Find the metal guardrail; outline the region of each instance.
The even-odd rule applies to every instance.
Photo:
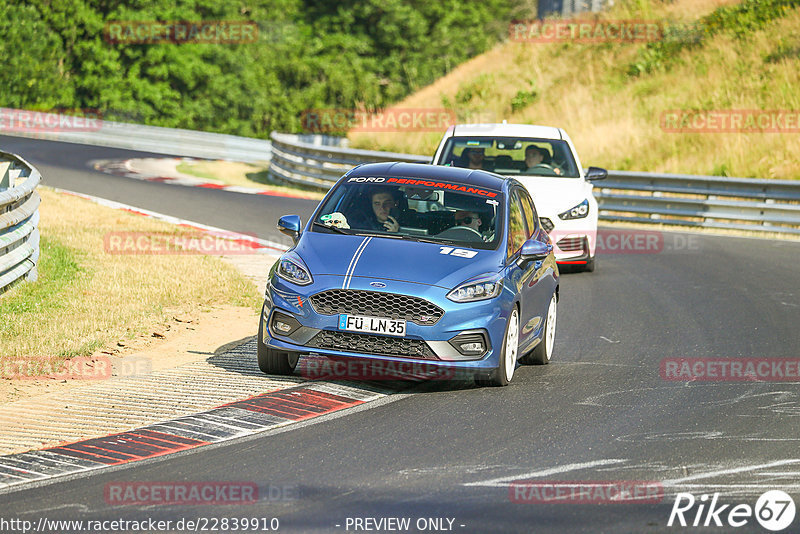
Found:
[[[608,179],[596,183],[595,194],[600,208],[600,218],[604,220],[652,223],[738,230],[765,231],[783,233],[800,234],[800,181],[788,180],[757,179],[615,171],[609,171]]]
[[[39,215],[38,209],[41,199],[35,189],[42,179],[39,172],[27,162],[17,155],[0,151],[0,292],[4,291],[17,281],[24,279],[35,281],[37,277],[37,266],[39,255],[39,233],[38,229]]]
[[[306,136],[273,132],[271,136],[272,144],[272,159],[270,165],[270,171],[273,177],[290,183],[314,187],[324,190],[329,189],[346,171],[359,164],[386,161],[394,161],[428,163],[432,160],[430,156],[352,149],[345,147],[346,138],[319,135],[315,136]]]
[[[772,180],[618,171],[609,171],[608,179],[595,183],[594,194],[598,201],[601,220],[673,225],[800,234],[800,180]],[[273,147],[273,158],[270,165],[270,171],[274,178],[288,182],[328,190],[348,169],[365,162],[396,161],[430,163],[430,156],[350,149],[335,145],[342,143],[342,138],[318,136],[311,142],[303,136],[273,132],[271,136]]]
[[[101,120],[75,121],[70,115],[4,108],[0,108],[0,135],[6,135],[136,150],[169,155],[249,162],[268,161],[271,157],[271,143],[266,140],[222,134]]]

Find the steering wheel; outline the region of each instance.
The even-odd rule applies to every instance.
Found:
[[[466,226],[455,226],[450,228],[449,228],[438,234],[436,234],[436,237],[441,237],[456,240],[461,240],[469,242],[483,242],[483,235],[473,228]]]
[[[545,163],[540,163],[530,168],[533,169],[540,168],[545,169],[553,173],[553,175],[560,176],[563,171],[561,171],[560,167],[553,165]]]

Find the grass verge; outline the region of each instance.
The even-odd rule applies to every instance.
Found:
[[[229,185],[258,188],[278,194],[320,200],[325,194],[312,188],[275,181],[271,177],[268,170],[269,166],[219,160],[215,161],[198,160],[190,162],[185,161],[178,164],[176,170],[182,173],[209,180]]]
[[[674,0],[622,0],[599,17],[611,20],[659,20],[682,24],[693,30],[668,42],[644,43],[506,42],[456,68],[448,75],[404,100],[396,106],[421,109],[449,107],[460,115],[506,119],[510,122],[561,126],[572,136],[585,166],[597,165],[612,169],[748,177],[794,179],[800,177],[800,137],[795,133],[764,133],[757,131],[741,133],[673,133],[663,130],[660,119],[667,110],[694,112],[717,110],[785,110],[800,114],[800,36],[800,2],[793,0]],[[432,155],[443,132],[350,133],[352,147]]]
[[[126,231],[136,235],[197,235],[193,231],[163,222],[100,206],[81,198],[58,193],[39,187],[43,202],[40,208],[41,251],[38,282],[18,284],[0,297],[0,344],[3,348],[0,361],[38,358],[61,359],[88,355],[96,350],[142,334],[152,325],[164,321],[173,314],[208,311],[219,305],[243,306],[257,310],[262,302],[255,287],[232,267],[216,257],[190,254],[160,254],[150,255],[110,254],[106,248],[106,236]]]

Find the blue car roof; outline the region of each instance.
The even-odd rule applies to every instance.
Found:
[[[347,173],[347,177],[396,177],[435,180],[443,180],[478,186],[482,188],[503,191],[507,178],[482,170],[474,170],[448,166],[440,166],[425,164],[397,162],[380,162],[360,165]]]

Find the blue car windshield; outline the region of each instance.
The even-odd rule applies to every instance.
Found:
[[[580,175],[568,144],[563,140],[557,140],[532,138],[484,137],[455,137],[448,139],[440,159],[441,164],[459,167],[481,169],[507,176],[534,176],[576,178]]]
[[[502,209],[504,196],[502,192],[454,182],[428,181],[414,178],[355,177],[339,184],[323,202],[317,212],[312,231],[339,233],[366,234],[433,242],[462,247],[485,249],[496,249],[502,236]]]

